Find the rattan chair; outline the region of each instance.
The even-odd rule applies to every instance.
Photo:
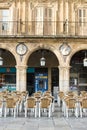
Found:
[[[5,106],[5,110],[4,117],[8,116],[7,115],[7,111],[8,113],[7,109],[8,110],[13,113],[15,118],[16,116],[17,103],[14,99],[15,98],[7,98],[6,101]]]
[[[80,117],[84,116],[83,115],[84,112],[86,116],[87,110],[87,98],[83,98],[81,102],[80,103]]]
[[[54,97],[55,96],[48,95],[44,96],[48,98],[51,100],[51,105],[52,103],[51,108],[52,112],[56,111],[55,110]]]
[[[27,114],[29,110],[32,112],[34,112],[35,116],[36,119],[37,115],[37,111],[36,98],[32,97],[30,97],[26,100],[25,105],[25,117],[27,117]]]
[[[62,100],[64,96],[64,92],[63,91],[59,91],[57,97],[57,101],[59,108],[61,106]]]
[[[51,105],[52,101],[51,103],[52,100],[51,99],[47,97],[42,97],[44,98],[41,98],[39,105],[39,118],[41,116],[41,112],[48,112],[48,115],[50,118],[51,114],[51,110],[52,112],[51,108],[52,104]]]
[[[3,102],[4,101],[0,100],[0,117],[2,117],[3,111]]]
[[[74,114],[77,118],[78,116],[78,110],[77,106],[76,99],[72,98],[68,98],[70,99],[67,99],[65,103],[66,103],[66,110],[65,108],[66,112],[66,116],[68,119],[69,115],[69,111],[74,112]]]

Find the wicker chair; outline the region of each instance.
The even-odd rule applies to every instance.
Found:
[[[10,110],[11,108],[12,112],[13,114],[14,112],[14,117],[16,117],[17,102],[13,99],[15,98],[8,98],[6,99],[5,110],[4,117],[8,116],[7,115],[7,110]]]
[[[59,91],[57,97],[58,106],[60,107],[61,105],[62,100],[64,96],[64,92],[63,91]]]
[[[67,99],[65,103],[66,103],[66,116],[68,119],[70,109],[72,113],[73,109],[75,112],[74,112],[76,117],[78,117],[78,110],[76,102],[76,99],[72,98],[68,98],[70,99]]]
[[[49,113],[49,118],[51,115],[51,110],[52,112],[51,107],[52,103],[51,105],[52,101],[51,103],[52,100],[51,99],[47,97],[42,97],[44,98],[41,98],[39,105],[39,118],[41,116],[41,112],[43,109],[43,112],[46,112],[46,109]]]
[[[82,114],[87,112],[87,98],[83,98],[81,102],[80,103],[80,117],[81,117],[84,115]]]
[[[0,117],[2,117],[3,111],[3,102],[4,101],[0,100]]]
[[[36,99],[34,97],[30,97],[26,100],[25,105],[25,117],[27,117],[27,114],[28,110],[32,110],[30,111],[35,113],[35,117],[37,117],[37,110]]]
[[[48,95],[44,96],[48,98],[51,100],[52,107],[51,105],[52,110],[51,108],[52,112],[56,111],[55,110],[54,99],[54,96]]]

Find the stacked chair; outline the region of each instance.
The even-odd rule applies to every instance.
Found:
[[[35,118],[38,117],[44,116],[43,115],[43,114],[49,116],[47,117],[51,117],[51,116],[55,109],[53,108],[55,107],[54,104],[54,98],[51,93],[50,91],[47,91],[43,93],[40,91],[38,91],[34,93],[33,94],[31,97],[29,96],[27,91],[21,91],[23,92],[17,91],[10,92],[6,91],[2,91],[4,92],[0,92],[0,114],[1,118],[3,115],[4,117],[11,116],[15,117],[20,116],[18,115],[24,113],[25,117],[29,117],[27,116],[33,114]]]

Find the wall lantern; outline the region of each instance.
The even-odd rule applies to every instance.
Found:
[[[40,59],[40,64],[41,66],[45,66],[46,62],[45,58],[43,57],[41,58]]]
[[[4,65],[3,64],[3,58],[1,56],[2,50],[0,48],[0,66]]]
[[[83,60],[83,66],[86,67],[87,66],[87,62],[86,51],[85,53],[85,58]]]
[[[45,66],[46,62],[46,59],[44,57],[44,51],[42,51],[42,57],[40,59],[40,66]]]
[[[4,65],[3,64],[3,59],[0,55],[0,66]]]

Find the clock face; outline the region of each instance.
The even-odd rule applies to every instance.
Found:
[[[26,54],[27,50],[28,50],[27,46],[23,43],[19,43],[16,47],[16,51],[19,55],[23,55]]]
[[[62,54],[62,55],[66,56],[70,54],[71,50],[71,48],[68,44],[64,43],[60,46],[60,48],[59,49]]]

